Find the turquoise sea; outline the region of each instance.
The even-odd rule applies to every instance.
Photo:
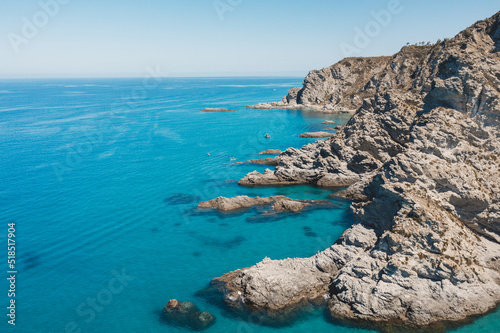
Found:
[[[266,166],[232,165],[231,157],[241,161],[257,158],[257,152],[272,148],[300,147],[315,140],[298,138],[297,134],[326,128],[320,123],[329,118],[343,124],[349,119],[344,115],[328,115],[305,111],[244,109],[244,105],[280,100],[290,87],[301,85],[302,78],[165,78],[157,80],[129,79],[18,80],[0,81],[0,232],[2,269],[7,277],[7,240],[8,222],[15,223],[16,259],[16,327],[7,324],[9,282],[4,278],[0,284],[1,332],[187,332],[168,325],[160,319],[161,310],[171,298],[193,302],[216,316],[217,322],[206,332],[371,332],[327,322],[323,313],[312,314],[280,328],[267,327],[235,318],[199,293],[212,279],[232,270],[252,265],[267,257],[274,259],[313,255],[331,245],[352,222],[348,202],[334,201],[335,208],[269,218],[257,210],[228,214],[200,212],[196,208],[197,202],[221,196],[249,195],[254,196],[284,195],[303,199],[326,199],[332,191],[311,187],[245,188],[237,186],[236,181],[252,170],[264,171]],[[497,332],[500,325],[500,312],[480,318],[455,332]],[[228,107],[237,112],[217,113],[200,112],[204,107]],[[265,132],[272,138],[264,139]]]

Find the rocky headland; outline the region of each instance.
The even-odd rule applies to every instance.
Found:
[[[281,102],[260,105],[269,108],[307,108],[332,112],[357,111],[347,123],[330,139],[306,145],[301,149],[290,148],[281,154],[275,170],[267,169],[264,174],[254,171],[240,180],[239,185],[256,186],[310,184],[328,187],[347,187],[339,194],[353,201],[351,208],[356,222],[334,245],[311,257],[280,260],[266,259],[254,266],[234,271],[213,280],[213,285],[225,295],[226,304],[236,311],[257,311],[271,318],[280,318],[291,309],[320,300],[326,302],[331,318],[382,325],[402,325],[405,329],[459,321],[495,309],[500,299],[500,12],[490,18],[476,23],[453,38],[426,46],[406,46],[393,56],[370,58],[347,58],[330,67],[309,73],[302,88],[293,88]]]

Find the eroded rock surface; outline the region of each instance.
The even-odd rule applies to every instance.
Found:
[[[174,326],[185,327],[194,330],[205,330],[212,326],[215,322],[215,317],[208,312],[201,312],[196,305],[190,302],[180,302],[172,298],[164,308],[162,316],[162,320],[169,324]]]
[[[219,197],[206,202],[202,202],[197,206],[200,208],[214,208],[220,211],[226,212],[250,208],[256,206],[263,206],[272,204],[271,208],[278,212],[300,212],[305,208],[311,206],[325,206],[329,204],[329,201],[321,200],[299,200],[293,199],[283,196],[259,197],[252,198],[247,196],[238,196],[230,198]]]
[[[225,108],[206,108],[201,111],[206,112],[231,112],[236,111],[236,110]]]
[[[500,12],[488,19],[478,22],[455,37],[430,46],[407,46],[391,57],[345,59],[331,67],[310,73],[301,89],[292,89],[279,105],[326,108],[331,110],[358,109],[349,122],[330,139],[307,145],[300,149],[290,148],[281,154],[279,166],[262,174],[254,171],[238,182],[248,186],[294,184],[313,184],[323,186],[349,186],[341,194],[354,201],[352,208],[356,222],[334,245],[312,257],[281,260],[266,260],[252,267],[234,271],[214,280],[226,296],[226,302],[232,306],[278,312],[319,297],[327,298],[331,317],[372,322],[399,322],[407,326],[421,326],[443,321],[456,321],[492,310],[500,301],[500,99]]]
[[[317,132],[310,132],[304,133],[299,135],[299,137],[304,138],[329,138],[333,136],[333,133],[321,131]]]
[[[270,157],[268,158],[256,159],[250,160],[243,162],[236,162],[234,163],[238,165],[243,164],[249,164],[268,165],[277,166],[279,163],[279,157],[272,158]]]
[[[280,154],[283,152],[279,149],[270,149],[263,151],[259,152],[259,155],[275,155]]]

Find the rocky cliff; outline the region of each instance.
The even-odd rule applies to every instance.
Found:
[[[500,23],[500,12],[490,18],[476,23],[453,38],[428,46],[407,46],[392,57],[364,58],[348,58],[331,67],[309,73],[301,89],[293,88],[281,102],[262,104],[258,107],[308,107],[339,111],[357,109],[350,121],[329,140],[316,142],[299,149],[290,148],[281,154],[276,169],[248,174],[239,184],[249,186],[295,184],[315,184],[321,186],[346,186],[342,195],[353,200],[352,208],[357,222],[334,245],[313,257],[277,261],[267,259],[253,267],[234,271],[213,281],[225,293],[227,303],[234,308],[258,309],[271,315],[318,298],[327,299],[329,311],[334,318],[382,323],[400,323],[407,326],[422,326],[444,321],[457,321],[494,309],[500,301]]]

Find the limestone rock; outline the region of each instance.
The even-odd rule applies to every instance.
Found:
[[[330,202],[325,200],[297,200],[288,198],[284,196],[258,197],[253,198],[246,196],[237,196],[232,198],[219,197],[206,202],[202,202],[197,206],[200,208],[214,208],[220,211],[232,211],[250,208],[256,206],[263,206],[272,204],[271,208],[278,212],[294,212],[296,213],[301,211],[305,208],[313,205],[316,206],[326,206],[330,204]]]
[[[276,166],[278,165],[280,160],[279,157],[271,158],[270,156],[269,158],[257,159],[255,159],[243,162],[236,162],[235,164],[249,164],[268,165]]]
[[[299,135],[299,137],[304,138],[329,138],[333,136],[333,134],[329,132],[319,131],[321,132],[310,132],[304,133]]]
[[[287,198],[283,196],[262,198],[260,197],[253,198],[246,196],[237,196],[232,198],[219,197],[206,202],[202,202],[197,206],[200,208],[215,208],[221,211],[229,211],[242,209],[260,205],[268,205],[278,200]]]
[[[268,186],[288,184],[298,184],[305,183],[298,181],[292,180],[288,181],[284,179],[279,178],[275,173],[275,172],[269,169],[266,169],[263,175],[259,172],[255,171],[248,174],[242,179],[238,183],[239,185],[248,186]]]
[[[275,202],[272,206],[272,208],[276,211],[280,211],[294,212],[296,213],[301,211],[306,207],[310,204],[310,203],[293,200],[280,200]]]
[[[225,108],[206,108],[201,111],[206,112],[228,112],[237,111],[235,110]]]
[[[281,154],[282,152],[281,150],[277,149],[268,149],[270,150],[265,150],[261,152],[259,152],[259,155],[272,155]]]
[[[200,312],[196,305],[190,302],[180,302],[172,298],[164,308],[162,320],[171,325],[183,327],[187,327],[194,330],[205,330],[212,326],[215,322],[215,317],[211,314],[207,312]]]
[[[213,281],[227,295],[226,300],[231,307],[279,312],[320,297],[329,300],[329,313],[335,318],[381,323],[400,323],[406,327],[429,325],[443,321],[456,321],[494,309],[500,301],[500,201],[498,180],[500,173],[500,12],[488,19],[478,22],[455,37],[430,46],[407,46],[392,57],[364,58],[349,58],[323,70],[310,72],[301,89],[293,89],[276,107],[320,108],[325,110],[358,109],[352,118],[329,140],[312,143],[299,149],[291,148],[282,153],[277,169],[250,173],[238,183],[247,186],[295,184],[313,184],[323,186],[349,186],[340,194],[353,200],[352,210],[356,222],[334,245],[312,257],[281,260],[266,260],[252,267],[227,274]]]

